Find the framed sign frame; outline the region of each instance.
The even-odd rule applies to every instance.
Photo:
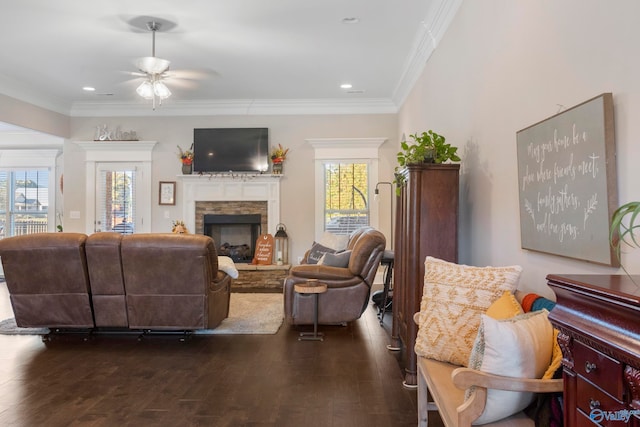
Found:
[[[176,181],[159,181],[159,205],[176,205]]]
[[[618,266],[619,262],[609,242],[609,232],[611,217],[618,205],[615,150],[613,98],[611,93],[605,93],[517,132],[517,146],[521,239],[522,248],[610,266]]]

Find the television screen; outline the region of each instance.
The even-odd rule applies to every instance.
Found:
[[[194,172],[266,172],[269,164],[268,157],[268,128],[207,128],[205,129],[194,129],[194,157],[193,168]]]

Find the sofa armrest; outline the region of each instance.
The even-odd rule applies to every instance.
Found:
[[[226,286],[230,286],[232,280],[231,276],[224,272],[219,270],[216,275],[210,283],[210,287],[209,288],[212,292],[222,288]]]

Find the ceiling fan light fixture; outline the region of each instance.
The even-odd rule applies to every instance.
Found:
[[[155,81],[153,84],[153,93],[158,97],[161,99],[165,99],[171,96],[171,92],[169,89],[163,82],[159,81]]]
[[[138,59],[137,64],[138,69],[145,73],[152,74],[161,74],[168,70],[171,61],[153,56],[151,57],[143,57]]]
[[[142,97],[147,100],[150,100],[154,98],[154,87],[152,83],[148,80],[146,80],[141,84],[140,84],[136,90],[137,93]]]

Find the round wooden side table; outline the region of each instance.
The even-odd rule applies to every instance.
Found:
[[[317,279],[309,279],[306,283],[296,284],[294,286],[295,293],[304,294],[314,294],[314,329],[313,333],[307,332],[300,332],[298,340],[301,341],[307,340],[316,341],[323,341],[323,334],[318,332],[318,302],[319,294],[323,293],[327,291],[327,285],[318,281]]]

